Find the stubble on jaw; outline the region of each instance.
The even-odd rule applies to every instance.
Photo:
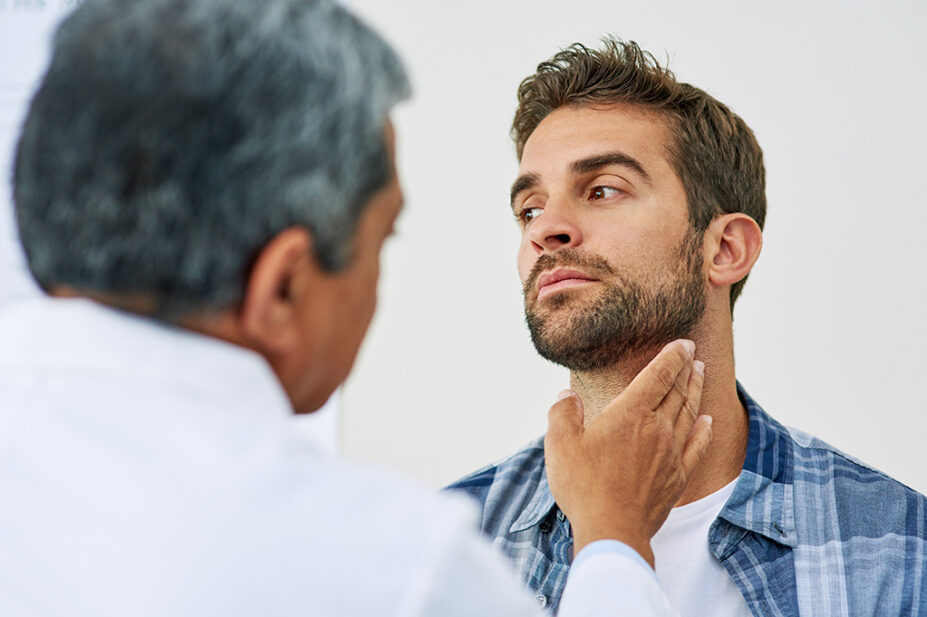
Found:
[[[563,249],[555,253],[542,255],[534,265],[524,285],[525,314],[532,340],[539,354],[546,359],[574,371],[588,371],[604,369],[620,363],[631,355],[661,346],[673,340],[690,336],[706,310],[706,284],[702,272],[701,235],[691,228],[679,245],[673,269],[657,271],[646,280],[634,280],[618,271],[603,258],[575,249]],[[592,299],[578,297],[569,289],[546,298],[540,306],[533,292],[540,273],[558,267],[577,267],[600,280],[596,285],[606,286]]]

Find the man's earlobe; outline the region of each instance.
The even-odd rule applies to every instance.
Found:
[[[709,259],[709,279],[712,284],[718,286],[733,285],[748,275],[760,254],[762,246],[762,232],[755,220],[744,213],[733,213],[716,218],[710,225],[705,235],[706,241],[706,248],[710,250]]]
[[[299,326],[304,297],[310,287],[311,270],[318,267],[312,253],[312,236],[310,231],[304,228],[294,227],[283,231],[273,238],[261,251],[254,264],[248,280],[239,316],[241,331],[248,344],[265,355],[276,355],[286,353],[299,342]]]

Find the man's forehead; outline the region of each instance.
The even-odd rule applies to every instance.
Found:
[[[572,106],[558,108],[545,117],[527,140],[520,161],[518,177],[512,187],[512,196],[554,175],[569,174],[574,175],[610,164],[622,165],[649,183],[660,170],[670,171],[668,146],[670,137],[668,125],[663,114],[632,105],[621,104],[602,106]]]
[[[665,118],[662,114],[632,105],[622,104],[603,106],[571,106],[558,108],[543,119],[527,139],[520,162],[519,173],[539,173],[534,167],[554,163],[565,169],[576,161],[612,151],[622,151],[637,159],[664,157],[668,151],[667,147],[670,136]]]

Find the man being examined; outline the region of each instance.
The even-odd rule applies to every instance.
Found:
[[[521,167],[511,191],[511,206],[523,234],[518,255],[527,323],[539,354],[570,369],[570,382],[587,422],[596,418],[668,340],[690,336],[707,365],[702,410],[713,417],[713,442],[671,514],[650,545],[659,581],[683,615],[743,616],[816,615],[927,615],[927,504],[923,496],[809,435],[784,427],[771,418],[735,379],[732,309],[759,254],[766,208],[763,154],[752,132],[740,117],[702,90],[679,81],[636,44],[608,38],[600,51],[576,44],[555,55],[521,83],[512,131]],[[556,610],[570,564],[576,530],[550,490],[542,440],[538,440],[513,456],[470,475],[450,487],[473,495],[482,503],[482,529],[502,547],[543,602]]]

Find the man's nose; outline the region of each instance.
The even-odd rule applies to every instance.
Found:
[[[565,208],[549,204],[529,227],[528,234],[533,246],[538,253],[553,251],[564,248],[573,248],[582,243],[582,235],[578,226]]]

